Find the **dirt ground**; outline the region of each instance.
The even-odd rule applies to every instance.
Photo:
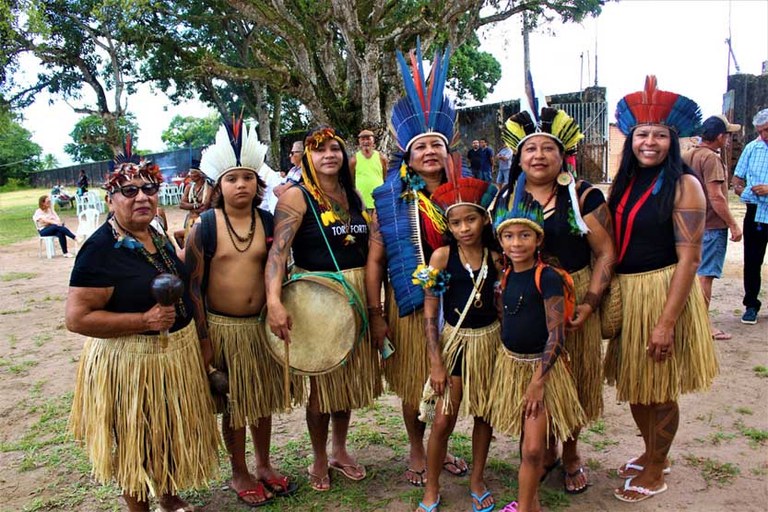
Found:
[[[615,469],[629,458],[639,454],[642,444],[626,404],[616,404],[614,389],[605,387],[605,419],[584,434],[580,450],[590,469],[591,488],[580,496],[566,497],[562,492],[562,476],[554,475],[545,483],[546,510],[590,511],[715,510],[763,511],[768,503],[768,347],[768,314],[763,310],[756,326],[740,324],[742,287],[741,278],[742,256],[741,244],[730,244],[724,278],[715,282],[712,310],[715,325],[734,334],[731,341],[718,341],[721,373],[709,392],[684,396],[681,401],[681,424],[671,454],[673,463],[668,492],[635,505],[621,503],[612,497],[612,490],[623,482],[615,477]],[[62,435],[83,337],[67,332],[62,322],[68,279],[74,260],[61,258],[60,253],[54,260],[38,259],[37,237],[0,249],[0,511],[73,510],[88,512],[117,509],[116,488],[99,486],[91,482],[82,457],[73,457],[71,440]],[[310,454],[302,410],[275,417],[273,443],[276,463],[303,484],[296,498],[271,505],[267,510],[414,510],[421,492],[404,483],[405,441],[396,398],[387,395],[371,410],[353,413],[350,441],[361,462],[368,466],[369,478],[360,484],[333,480],[334,492],[322,498],[307,488],[304,470]],[[516,493],[517,446],[514,440],[500,436],[492,443],[487,482],[501,504],[510,500]],[[222,457],[222,478],[213,483],[210,491],[188,495],[206,511],[242,510],[225,486],[228,466]],[[443,474],[443,511],[470,510],[467,478],[458,479]],[[471,421],[460,420],[452,449],[465,457],[470,457]],[[181,212],[169,209],[171,226],[181,225]],[[768,277],[764,271],[763,298],[768,287]],[[736,214],[743,217],[743,208],[736,207]]]

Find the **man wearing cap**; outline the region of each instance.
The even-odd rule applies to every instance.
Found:
[[[359,151],[350,159],[349,164],[352,176],[356,189],[360,192],[367,210],[373,210],[374,206],[372,191],[383,183],[387,167],[387,158],[374,148],[375,142],[374,133],[367,129],[361,131],[358,135],[358,139]]]
[[[302,177],[302,171],[301,167],[304,150],[303,141],[295,141],[290,152],[290,162],[292,163],[292,167],[287,172],[280,185],[276,186],[273,191],[275,196],[279,198],[286,190],[296,184],[301,183]]]
[[[705,120],[702,126],[700,143],[683,154],[683,160],[696,174],[702,183],[707,200],[705,231],[702,243],[702,257],[697,272],[707,305],[711,302],[713,279],[721,277],[726,253],[728,230],[731,230],[731,241],[738,242],[742,237],[742,231],[729,210],[728,199],[727,171],[719,152],[730,144],[731,133],[741,130],[741,125],[731,124],[723,115],[715,115]],[[713,338],[717,340],[730,340],[732,335],[712,326]]]
[[[740,157],[734,173],[733,183],[735,191],[747,205],[747,209],[743,225],[744,239],[744,269],[743,273],[744,293],[743,305],[747,308],[740,321],[746,324],[756,324],[761,303],[758,297],[761,286],[761,267],[763,263],[768,242],[768,108],[760,111],[753,117],[753,125],[758,133],[759,137],[746,145]]]

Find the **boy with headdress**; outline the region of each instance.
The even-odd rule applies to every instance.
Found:
[[[239,120],[220,128],[215,143],[204,152],[200,167],[207,177],[214,181],[218,197],[212,209],[204,212],[190,234],[185,260],[191,275],[191,289],[199,335],[207,362],[212,360],[215,368],[228,374],[229,387],[226,401],[217,396],[218,411],[223,413],[222,428],[224,440],[228,450],[233,474],[231,486],[240,500],[251,506],[263,504],[276,495],[286,495],[295,491],[296,485],[271,467],[269,456],[271,429],[271,415],[285,406],[287,398],[284,391],[282,367],[271,358],[259,315],[265,303],[264,269],[268,247],[272,234],[272,214],[256,207],[261,202],[265,185],[257,173],[264,162],[267,149]],[[249,472],[245,458],[245,426],[250,427],[255,449],[256,467],[255,476]]]

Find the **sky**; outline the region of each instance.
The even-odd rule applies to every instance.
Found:
[[[597,19],[590,18],[579,24],[552,23],[530,34],[531,66],[536,94],[541,104],[545,95],[578,91],[594,83],[595,59],[597,54],[597,85],[607,88],[607,99],[610,111],[625,94],[642,89],[646,74],[656,74],[659,89],[678,92],[698,102],[705,117],[722,112],[722,98],[727,86],[729,22],[733,51],[742,73],[760,75],[763,62],[768,60],[768,0],[624,0],[607,4]],[[519,16],[480,30],[481,48],[493,54],[502,65],[502,77],[495,89],[483,102],[487,103],[524,98],[522,37]],[[133,112],[141,125],[138,148],[159,152],[165,149],[161,136],[175,114],[204,117],[213,111],[196,100],[174,106],[162,92],[144,86],[129,100],[129,110]],[[33,140],[42,146],[44,154],[53,153],[62,166],[72,162],[62,147],[72,139],[68,135],[80,117],[61,99],[41,95],[33,105],[25,110],[23,125],[33,133]],[[735,65],[731,61],[731,74],[735,73]],[[35,65],[29,60],[28,69]]]

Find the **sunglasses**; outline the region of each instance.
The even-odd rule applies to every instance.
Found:
[[[147,196],[153,196],[157,194],[161,185],[157,183],[148,183],[140,186],[132,185],[128,185],[118,188],[116,191],[120,192],[124,197],[129,198],[133,198],[137,196],[140,190]]]

